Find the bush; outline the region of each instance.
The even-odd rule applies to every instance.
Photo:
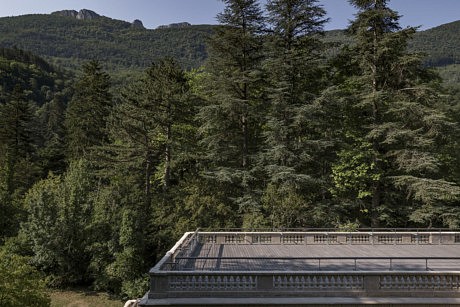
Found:
[[[45,284],[37,270],[28,263],[28,258],[10,252],[5,246],[0,249],[0,307],[15,306],[26,306],[35,307],[50,306],[50,299],[46,291]]]

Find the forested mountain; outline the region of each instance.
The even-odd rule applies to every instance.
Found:
[[[201,66],[207,57],[206,47],[206,40],[216,27],[211,25],[171,26],[166,26],[155,29],[146,29],[142,27],[135,27],[132,23],[101,16],[89,19],[78,19],[62,14],[42,14],[0,18],[0,47],[16,47],[30,51],[49,60],[54,64],[67,68],[78,69],[83,62],[96,59],[102,61],[110,70],[127,69],[142,69],[148,67],[154,59],[159,59],[166,56],[172,56],[184,67],[188,68]],[[426,62],[429,66],[435,67],[456,64],[460,61],[460,39],[458,35],[460,28],[460,21],[434,27],[428,30],[417,32],[409,43],[409,50],[416,52],[422,52],[427,55]],[[325,42],[349,43],[351,39],[341,29],[325,32]]]
[[[413,35],[412,39],[408,41],[408,49],[412,52],[420,52],[426,56],[424,60],[427,66],[434,67],[446,66],[452,64],[460,64],[460,38],[458,34],[460,31],[460,21],[450,23],[441,25],[427,30],[419,31]],[[344,44],[352,42],[351,38],[347,36],[344,30],[334,30],[325,32],[325,42],[335,42],[340,44]]]
[[[460,33],[460,21],[455,21],[455,22],[444,24],[434,28],[419,32],[415,35],[413,40],[409,44],[409,48],[414,51],[425,53],[428,56],[426,60],[428,65],[433,67],[444,66],[452,64],[460,64],[460,36],[457,34]]]
[[[445,24],[425,31],[421,31],[414,36],[414,40],[409,43],[409,48],[414,51],[421,52],[427,55],[425,62],[429,67],[436,67],[445,84],[452,86],[456,86],[460,80],[460,51],[460,36],[457,34],[460,33],[460,21],[456,21],[451,23]]]
[[[431,47],[428,58],[416,52],[430,36],[422,36],[413,28],[400,28],[398,14],[389,7],[387,0],[349,0],[358,12],[345,37],[343,31],[322,32],[328,13],[314,0],[267,0],[265,8],[258,0],[223,0],[227,8],[217,17],[221,27],[180,25],[147,31],[140,25],[114,20],[89,12],[67,11],[51,15],[32,15],[0,19],[0,44],[18,47],[0,49],[0,245],[0,276],[19,276],[33,284],[35,297],[24,291],[14,277],[11,291],[0,287],[0,307],[5,299],[20,301],[32,297],[42,306],[50,305],[38,273],[45,275],[47,287],[88,287],[126,297],[140,297],[148,285],[148,269],[185,230],[222,228],[271,229],[334,227],[338,230],[375,227],[460,227],[460,87],[445,88],[437,74],[426,64],[452,64],[456,57],[441,61]],[[138,78],[128,80],[119,70],[139,72]],[[60,65],[73,69],[75,73],[62,73]],[[437,35],[435,30],[423,32]]]
[[[90,60],[101,60],[110,68],[136,69],[148,67],[153,60],[168,56],[174,57],[185,67],[198,67],[206,57],[205,42],[212,30],[212,26],[200,25],[185,27],[167,27],[154,30],[150,30],[134,26],[130,23],[101,16],[93,19],[80,19],[54,14],[42,14],[0,18],[0,46],[7,47],[16,47],[33,52],[48,59],[59,66],[77,69],[82,62]]]
[[[460,38],[458,34],[460,31],[460,21],[456,21],[451,23],[445,24],[426,30],[417,32],[413,35],[412,39],[408,41],[408,49],[412,52],[421,53],[423,56],[423,64],[429,67],[435,68],[442,78],[445,84],[451,86],[455,86],[460,80]],[[324,41],[331,44],[329,54],[335,54],[339,51],[341,46],[353,43],[353,39],[346,34],[345,30],[334,30],[325,32]]]

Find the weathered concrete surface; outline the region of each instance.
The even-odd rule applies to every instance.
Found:
[[[460,245],[405,245],[401,244],[373,245],[274,245],[220,244],[205,244],[197,246],[193,256],[201,258],[218,258],[216,259],[206,259],[188,260],[184,265],[190,270],[198,271],[202,270],[223,271],[255,271],[314,270],[318,269],[335,271],[354,270],[356,262],[352,259],[321,259],[320,263],[317,259],[306,260],[302,259],[281,259],[288,258],[315,257],[319,258],[336,257],[436,257],[460,257]],[[402,271],[409,270],[426,270],[426,259],[392,259],[391,264],[389,259],[357,259],[356,264],[356,270],[377,271],[390,269]],[[434,259],[428,261],[428,270],[435,271],[456,271],[460,269],[460,260],[440,260]],[[223,258],[240,258],[254,258],[252,259],[224,259]],[[272,259],[253,259],[259,257]]]

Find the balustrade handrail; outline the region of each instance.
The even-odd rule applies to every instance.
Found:
[[[426,260],[424,259],[433,260],[460,260],[460,257],[433,257],[429,256],[425,257],[421,256],[417,257],[401,256],[358,256],[336,257],[325,257],[319,256],[321,257],[176,257],[175,260],[313,260],[317,259],[326,260],[355,260],[353,259],[362,260],[388,260],[392,259],[399,260]]]
[[[460,230],[437,230],[439,231],[429,230],[424,231],[416,230],[406,230],[408,229],[400,230],[395,229],[391,230],[364,230],[356,231],[336,230],[332,231],[322,230],[313,230],[300,230],[268,231],[251,231],[244,230],[236,231],[201,231],[197,233],[198,235],[203,234],[209,235],[210,234],[216,235],[229,234],[235,235],[240,234],[415,234],[419,233],[422,234],[445,234],[460,233]]]
[[[354,267],[353,271],[358,271],[358,260],[384,260],[389,261],[388,266],[389,271],[393,271],[394,261],[403,260],[423,260],[425,264],[425,270],[429,272],[429,261],[438,260],[450,261],[455,260],[460,260],[460,257],[419,257],[397,256],[349,256],[347,257],[176,257],[174,262],[167,262],[163,264],[166,266],[170,265],[170,268],[179,266],[179,268],[166,270],[161,270],[164,272],[168,271],[173,272],[177,272],[183,270],[180,263],[182,261],[191,261],[198,262],[202,260],[207,262],[215,260],[219,262],[224,261],[237,261],[241,260],[243,261],[247,260],[252,261],[304,261],[313,260],[318,262],[318,271],[322,271],[321,265],[325,265],[324,261],[333,260],[351,260]],[[258,272],[261,270],[246,269],[245,272]],[[216,271],[225,272],[232,270],[219,269]],[[271,268],[267,271],[272,271]]]
[[[215,228],[217,229],[205,230],[201,230],[198,232],[209,233],[232,232],[274,232],[278,233],[283,232],[345,232],[347,233],[360,232],[401,232],[460,232],[460,228],[394,228],[363,228],[351,229],[329,228],[267,228]]]
[[[326,296],[363,297],[403,297],[410,291],[410,296],[431,297],[460,297],[460,253],[457,258],[451,249],[460,247],[460,232],[452,229],[374,229],[359,229],[355,232],[341,229],[310,229],[285,230],[258,232],[225,229],[225,232],[207,232],[198,229],[194,232],[186,233],[164,257],[150,271],[150,290],[146,299],[150,301],[167,298],[227,297],[296,297],[301,294],[306,297]],[[263,256],[264,247],[252,257],[253,249],[243,246],[243,254],[234,254],[230,257],[220,249],[226,244],[271,244],[276,245],[297,244],[369,244],[364,242],[375,244],[458,244],[450,246],[448,256],[431,256],[439,253],[417,253],[417,256],[392,256],[386,253],[374,253],[364,257],[362,253],[333,253],[340,256],[311,256],[307,253],[296,254],[292,257],[283,253],[272,256]],[[394,252],[397,247],[391,247]]]

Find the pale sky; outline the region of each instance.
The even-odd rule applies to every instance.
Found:
[[[57,10],[71,9],[78,10],[84,8],[92,10],[101,15],[130,22],[139,18],[147,28],[155,28],[160,25],[185,21],[194,24],[216,24],[215,15],[223,10],[223,3],[219,0],[85,0],[0,0],[0,17],[13,16],[36,13],[50,13]],[[400,22],[402,26],[420,26],[425,29],[460,19],[460,0],[393,0],[389,2],[391,8],[399,12],[403,17]],[[353,8],[349,5],[347,0],[320,0],[319,3],[324,6],[331,21],[325,26],[326,30],[345,28],[355,12]]]

